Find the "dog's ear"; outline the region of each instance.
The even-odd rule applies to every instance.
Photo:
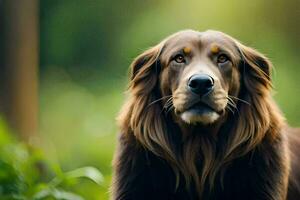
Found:
[[[130,67],[131,71],[129,90],[129,97],[118,117],[121,130],[126,134],[133,134],[142,145],[153,153],[160,157],[163,157],[174,165],[178,165],[171,141],[167,130],[166,116],[162,114],[162,106],[160,102],[154,104],[161,96],[158,83],[161,69],[159,58],[164,46],[164,42],[161,43],[151,48],[140,55],[134,60]],[[175,168],[173,168],[178,178],[179,176]]]
[[[148,86],[144,89],[148,89],[146,91],[150,92],[150,91],[155,85],[159,76],[161,66],[160,65],[159,57],[163,47],[163,43],[161,43],[147,50],[136,58],[135,59],[132,63],[130,69],[130,83],[131,87],[134,87],[141,83],[145,84]]]
[[[241,55],[240,70],[241,73],[243,78],[243,82],[246,88],[251,91],[258,93],[262,95],[266,94],[266,90],[268,91],[272,88],[271,75],[272,68],[272,64],[264,55],[253,49],[239,43],[237,45]]]
[[[229,160],[238,155],[244,155],[261,142],[266,135],[273,135],[269,132],[274,126],[273,122],[280,122],[274,114],[274,109],[276,109],[271,97],[271,90],[272,86],[271,79],[271,75],[272,65],[266,57],[257,51],[236,41],[236,45],[240,54],[240,60],[239,69],[241,76],[241,87],[239,95],[239,99],[244,100],[239,102],[238,109],[240,114],[235,118],[234,127],[232,132],[232,136],[229,141],[230,150],[227,151]],[[242,153],[238,151],[240,145],[244,145]]]

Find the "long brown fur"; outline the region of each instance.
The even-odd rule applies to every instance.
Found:
[[[265,147],[264,143],[269,144],[278,143],[280,150],[278,161],[276,164],[280,166],[281,173],[277,183],[273,183],[278,189],[270,199],[286,199],[288,184],[289,168],[289,153],[285,135],[281,134],[286,125],[281,113],[272,99],[271,92],[272,87],[271,78],[272,65],[266,57],[254,50],[243,45],[233,38],[226,36],[229,40],[233,40],[241,57],[239,65],[241,83],[237,97],[248,103],[235,101],[239,111],[230,120],[225,117],[220,126],[224,131],[223,135],[205,134],[193,134],[194,127],[189,125],[180,125],[172,117],[174,113],[173,107],[168,105],[172,100],[170,90],[168,95],[162,95],[162,89],[160,83],[161,76],[166,75],[162,73],[164,64],[159,58],[169,38],[164,40],[156,46],[151,48],[136,58],[131,65],[130,85],[128,91],[129,96],[118,117],[122,141],[137,141],[132,145],[150,152],[167,163],[175,174],[175,191],[181,186],[180,182],[184,182],[184,188],[191,193],[189,188],[194,184],[197,198],[205,197],[208,191],[213,191],[217,184],[222,185],[224,176],[233,161],[244,157],[253,151],[259,151]],[[128,199],[118,193],[118,189],[122,183],[119,176],[118,170],[123,167],[127,167],[120,160],[120,155],[116,153],[114,164],[116,173],[114,177],[113,190],[114,199]],[[203,131],[211,132],[212,128],[203,127]],[[168,112],[173,114],[163,114]]]

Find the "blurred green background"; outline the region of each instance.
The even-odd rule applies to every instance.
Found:
[[[294,126],[300,126],[300,96],[299,61],[300,31],[300,0],[256,0],[248,1],[234,0],[226,1],[222,0],[208,1],[193,0],[189,1],[135,0],[110,1],[106,0],[43,0],[30,2],[38,7],[38,54],[39,61],[38,68],[38,125],[37,132],[34,138],[38,138],[37,146],[44,152],[44,156],[47,161],[59,165],[63,171],[67,171],[85,166],[93,166],[101,171],[104,177],[104,181],[100,186],[87,182],[76,183],[71,190],[90,200],[97,199],[108,199],[108,189],[112,173],[111,162],[116,142],[117,129],[115,119],[125,97],[124,92],[126,88],[128,67],[133,58],[150,46],[154,45],[168,35],[182,29],[195,29],[201,31],[208,29],[213,29],[222,31],[257,49],[269,57],[275,66],[275,70],[273,74],[275,97],[290,124]],[[3,48],[5,52],[6,47],[4,42]]]

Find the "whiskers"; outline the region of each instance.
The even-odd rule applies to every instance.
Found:
[[[173,104],[173,96],[171,96],[166,102],[163,107],[162,111],[166,110],[165,111],[167,115],[171,110],[175,109],[174,105]]]
[[[170,97],[172,98],[172,95],[168,95],[163,97],[162,97],[150,103],[149,103],[148,107],[154,104],[167,98],[171,98]]]
[[[227,98],[228,102],[225,108],[226,109],[228,109],[234,115],[236,111],[240,116],[239,108],[238,110],[237,102],[240,102],[248,105],[251,106],[251,104],[245,100],[239,98],[234,96],[228,95],[226,97],[222,98],[223,99]],[[174,105],[173,104],[173,96],[171,95],[167,95],[153,101],[154,102],[149,103],[148,107],[149,107],[159,102],[164,101],[165,103],[163,104],[161,112],[165,111],[165,114],[167,114],[171,111],[175,109]]]
[[[239,98],[234,96],[228,95],[228,98],[231,98],[241,102],[249,105],[250,107],[251,104],[245,100]]]
[[[234,96],[228,95],[226,98],[228,99],[228,103],[226,107],[231,113],[232,111],[232,115],[233,113],[234,115],[236,110],[239,116],[239,113],[240,115],[239,110],[237,106],[237,102],[236,104],[235,100],[238,101],[239,101],[246,104],[250,106],[251,104],[248,102],[244,100]]]
[[[175,109],[174,108],[173,101],[173,97],[172,95],[169,95],[162,97],[152,102],[148,105],[148,107],[154,104],[164,100],[167,98],[168,98],[164,104],[163,107],[162,111],[165,111],[167,115],[171,110]]]
[[[226,108],[231,112],[233,113],[231,114],[235,114],[235,109],[238,113],[239,115],[239,111],[235,102],[231,97],[227,96],[226,98],[228,99],[228,105],[227,103]]]

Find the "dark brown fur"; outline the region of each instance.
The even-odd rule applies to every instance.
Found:
[[[288,128],[279,110],[271,97],[271,64],[266,57],[254,50],[243,45],[231,37],[220,32],[212,31],[203,32],[189,31],[182,31],[167,38],[156,46],[148,50],[135,59],[131,66],[131,79],[129,89],[129,97],[120,114],[119,119],[121,131],[118,148],[114,160],[114,174],[112,188],[112,198],[117,200],[152,199],[186,199],[223,200],[230,199],[257,200],[264,199],[269,200],[300,199],[300,158],[298,152],[300,148],[300,131]],[[215,86],[212,92],[204,97],[199,98],[186,89],[186,82],[190,76],[198,73],[204,73],[214,77]],[[200,101],[215,110],[205,115],[196,115],[189,113],[189,108]],[[221,64],[215,61],[224,49],[231,60]],[[181,51],[186,60],[183,64],[173,60],[176,52]]]

